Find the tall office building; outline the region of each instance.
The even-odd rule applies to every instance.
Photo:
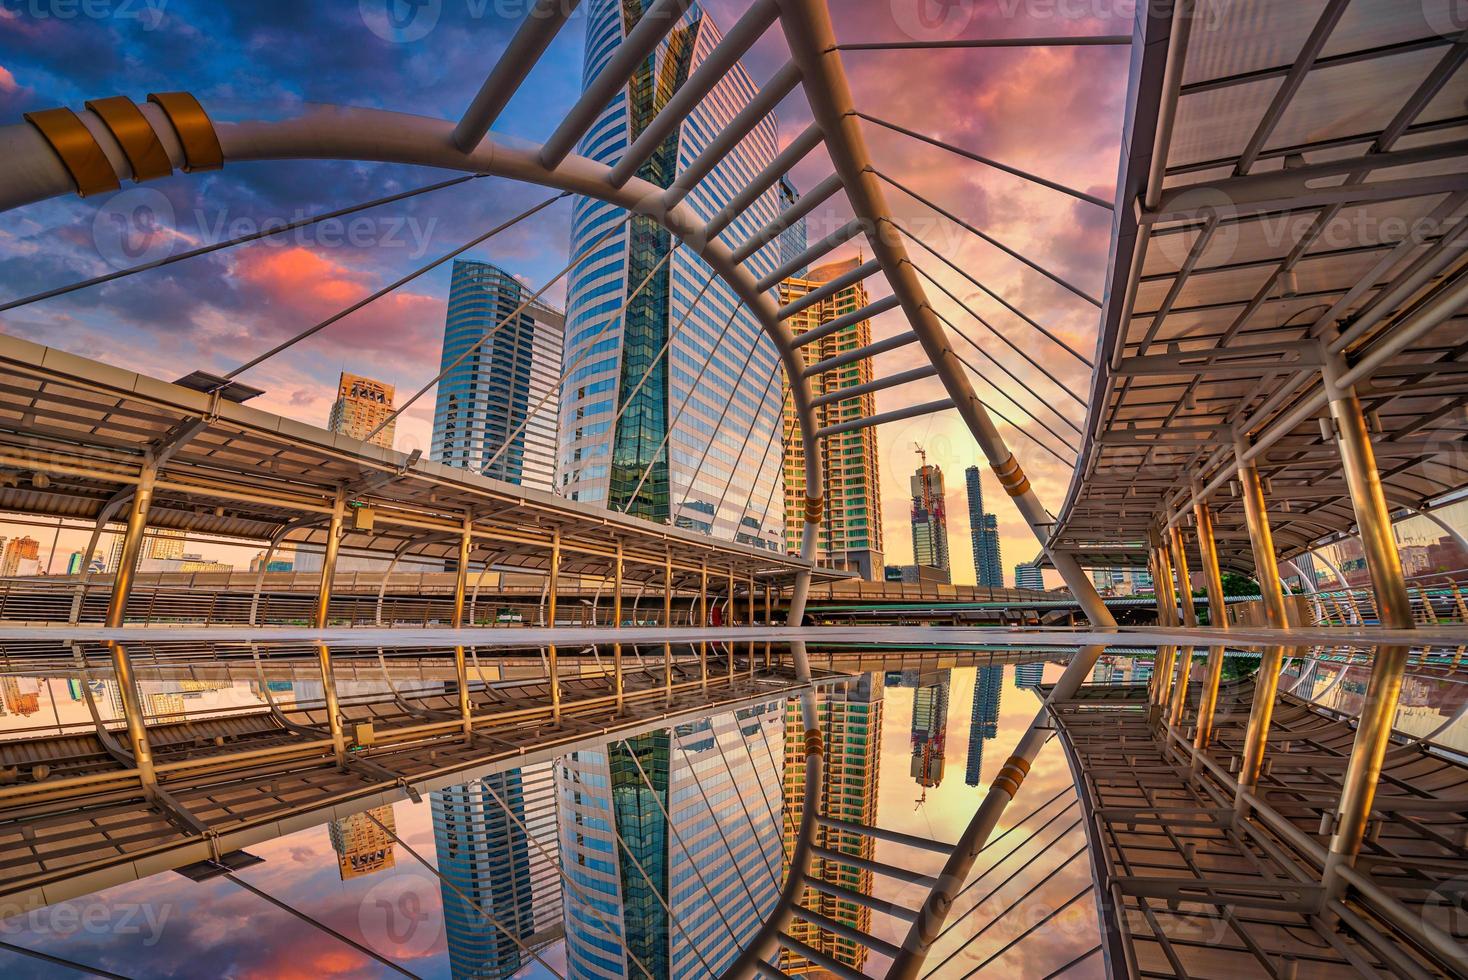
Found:
[[[328,427],[330,431],[388,449],[393,449],[396,420],[386,421],[393,415],[395,387],[377,380],[342,371],[339,380],[338,394],[330,412]],[[371,435],[383,422],[387,423],[378,433]]]
[[[819,440],[824,484],[825,518],[819,528],[818,563],[852,572],[869,581],[882,580],[884,573],[880,495],[880,477],[876,427],[870,426]],[[797,437],[789,440],[784,470],[785,518],[788,551],[798,553],[803,532],[806,491],[804,446]],[[785,321],[795,335],[800,336],[868,305],[866,287],[858,282],[800,310]],[[809,361],[821,361],[871,344],[870,320],[860,320],[824,336],[802,348]],[[780,285],[779,302],[783,307],[804,297],[859,266],[859,258],[815,267],[804,277],[787,279]],[[817,429],[876,415],[876,394],[871,393],[815,407]],[[811,379],[815,397],[873,381],[872,359],[863,358]],[[785,431],[796,432],[796,416],[787,379],[784,383]]]
[[[529,836],[525,831],[525,795],[521,770],[513,769],[430,793],[432,820],[451,973],[456,978],[507,979],[527,963],[520,944],[528,942],[537,931]]]
[[[13,538],[4,545],[3,556],[0,560],[0,575],[8,576],[37,574],[39,562],[39,542],[27,536]]]
[[[823,763],[824,797],[820,814],[834,819],[874,826],[877,820],[883,693],[882,675],[869,673],[856,680],[827,688],[818,705],[819,721],[827,739]],[[787,853],[794,850],[799,819],[805,804],[805,751],[800,703],[792,701],[787,705],[784,772],[785,798],[791,817],[784,830]],[[846,936],[797,918],[787,929],[787,934],[860,973],[870,951]],[[804,904],[835,922],[864,933],[871,933],[872,909],[810,888]],[[808,876],[865,895],[873,895],[873,872],[817,856],[813,860]],[[875,838],[818,824],[815,845],[869,862],[875,858]],[[786,975],[814,974],[828,976],[820,965],[782,949],[779,967]]]
[[[1004,578],[996,515],[986,512],[984,508],[982,473],[978,466],[970,466],[965,470],[972,544],[975,566],[977,586],[994,588],[1004,588]]]
[[[802,218],[791,223],[779,236],[779,249],[778,264],[783,267],[791,264],[808,249],[808,233],[806,219]],[[777,189],[780,212],[783,213],[792,209],[799,203],[800,194],[788,176],[783,176],[777,183]],[[793,278],[804,278],[808,275],[806,267],[793,267],[791,274]]]
[[[388,805],[333,820],[328,825],[328,834],[331,845],[338,858],[339,874],[342,881],[369,875],[395,866],[395,843],[391,833],[396,831],[393,807]]]
[[[933,567],[951,573],[947,534],[944,479],[940,467],[924,464],[915,473],[911,479],[912,504],[911,511],[912,542],[915,564]]]
[[[927,788],[936,787],[941,783],[945,769],[946,738],[951,670],[944,669],[923,674],[914,692],[911,731],[911,774],[920,786]]]
[[[565,888],[567,978],[630,979],[644,975],[682,977],[703,974],[704,961],[716,976],[732,963],[777,905],[781,877],[780,772],[771,747],[785,742],[783,700],[610,744],[610,748],[569,753],[556,769],[562,863],[576,887]],[[684,928],[670,924],[664,902]]]
[[[1013,682],[1015,687],[1022,690],[1032,690],[1038,687],[1043,681],[1045,662],[1036,662],[1016,665]]]
[[[781,373],[776,347],[731,289],[687,247],[676,248],[668,233],[651,218],[638,215],[623,225],[624,212],[604,202],[579,198],[573,209],[571,247],[578,260],[568,282],[566,351],[570,373],[561,398],[560,472],[565,496],[777,551],[785,547],[784,515],[780,491]],[[578,152],[612,166],[717,45],[722,34],[695,3],[589,128]],[[670,188],[758,91],[748,74],[736,63],[637,169],[636,177]],[[750,185],[777,154],[777,123],[767,115],[688,191],[685,202],[699,216],[710,219]],[[648,0],[588,0],[584,80],[595,79],[650,5]],[[773,185],[721,232],[720,240],[735,247],[780,214],[780,190]],[[759,249],[742,265],[758,280],[778,273],[782,245],[778,239]]]
[[[997,723],[1002,694],[1003,668],[998,665],[979,668],[976,673],[968,741],[968,752],[965,775],[965,784],[975,787],[981,784],[983,743],[997,737]]]
[[[553,489],[559,426],[558,401],[565,327],[564,314],[531,298],[532,293],[508,272],[486,262],[456,260],[453,264],[441,362],[442,379],[438,383],[430,458],[510,483],[547,490]]]
[[[1015,589],[1041,590],[1045,590],[1043,572],[1037,563],[1020,563],[1014,567]]]

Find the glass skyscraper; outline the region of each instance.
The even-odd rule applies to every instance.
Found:
[[[636,216],[623,225],[623,210],[593,199],[578,199],[573,210],[571,250],[579,259],[568,280],[566,364],[569,375],[561,397],[560,476],[564,496],[775,550],[784,550],[783,500],[778,498],[781,461],[781,373],[775,346],[730,288],[687,248],[676,248],[667,232],[651,218]],[[612,166],[626,149],[719,43],[722,34],[696,3],[594,122],[578,147],[581,155]],[[666,188],[759,92],[743,68],[736,64],[639,168],[637,177]],[[684,199],[703,220],[713,217],[773,159],[777,151],[777,122],[767,116]],[[595,78],[650,4],[647,0],[588,0],[584,84]],[[721,241],[734,246],[776,217],[782,207],[781,188],[775,185],[721,232]],[[757,280],[773,273],[787,244],[778,238],[743,263]]]
[[[947,533],[944,479],[940,467],[925,464],[916,471],[911,480],[912,505],[911,510],[912,541],[915,565],[937,568],[945,572],[951,572]]]
[[[553,488],[558,434],[557,388],[562,368],[564,316],[550,307],[535,301],[515,313],[533,295],[516,278],[498,267],[484,262],[458,260],[454,261],[440,369],[447,372],[438,384],[430,458],[515,484],[549,490]]]
[[[826,502],[826,519],[820,524],[816,557],[819,564],[850,571],[871,582],[883,579],[884,569],[877,433],[874,425],[819,440],[825,484],[820,490]],[[865,286],[859,281],[791,315],[785,322],[796,337],[863,308],[869,303]],[[791,439],[784,470],[787,547],[791,553],[800,553],[806,495],[804,447],[799,439]],[[871,321],[861,319],[804,347],[808,361],[820,361],[871,345]],[[779,287],[782,307],[806,296],[859,267],[858,258],[814,267],[805,276],[787,278]],[[815,424],[819,429],[876,415],[876,394],[870,393],[815,407]],[[863,358],[812,379],[813,395],[818,397],[842,389],[870,383],[873,379],[872,359]],[[796,416],[787,380],[784,412],[786,431],[794,431]]]
[[[983,498],[982,473],[978,466],[969,466],[965,472],[967,488],[971,536],[977,584],[984,587],[1004,588],[1004,579],[996,515],[985,511]]]
[[[983,742],[997,737],[997,724],[1002,695],[1003,668],[999,666],[979,667],[976,673],[969,732],[965,779],[967,785],[977,787],[981,781]]]
[[[528,944],[536,930],[529,838],[522,826],[525,819],[525,790],[520,769],[515,769],[430,793],[435,845],[451,971],[454,978],[483,978],[493,980],[509,977],[524,965],[525,956],[516,939]]]
[[[567,978],[641,978],[644,968],[656,977],[701,975],[705,960],[716,975],[732,963],[777,904],[782,869],[781,772],[776,757],[785,740],[783,700],[615,743],[609,749],[572,752],[556,767],[562,864],[571,882],[565,889]],[[675,922],[670,922],[663,903],[672,909]]]
[[[1020,563],[1015,566],[1014,572],[1016,589],[1025,589],[1041,591],[1045,590],[1043,572],[1039,565],[1034,563]]]

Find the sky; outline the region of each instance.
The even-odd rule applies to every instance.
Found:
[[[140,102],[151,91],[189,90],[220,123],[289,111],[305,103],[346,103],[456,120],[524,15],[530,0],[429,0],[402,35],[387,29],[385,0],[233,3],[174,0],[3,0],[0,4],[0,121],[17,121],[27,112],[123,93]],[[198,368],[223,373],[544,198],[539,188],[483,178],[363,213],[334,226],[302,230],[0,314],[0,331],[171,380]],[[979,50],[848,52],[845,57],[856,102],[863,111],[1102,198],[1113,198],[1127,74],[1125,47],[1051,47]],[[246,232],[443,180],[444,172],[393,165],[304,161],[236,164],[207,175],[178,175],[97,198],[59,200],[0,215],[0,302]],[[1109,211],[867,123],[866,137],[876,168],[1097,297],[1101,292],[1110,226]],[[254,405],[324,426],[342,369],[396,384],[399,402],[437,374],[449,268],[446,264],[241,377],[265,392]],[[1090,370],[1015,316],[917,246],[913,260],[984,318],[984,326],[936,289],[929,289],[934,308],[983,351],[955,337],[982,399],[1053,448],[1057,440],[1015,409],[1016,401],[1074,443],[1086,408],[997,339],[996,330],[1084,399]],[[831,0],[832,17],[842,42],[973,37],[1127,33],[1131,14],[1127,1],[1073,4],[1034,0]],[[890,186],[886,193],[896,218],[943,256],[1088,357],[1095,348],[1096,309]],[[974,581],[962,470],[982,459],[963,422],[952,412],[880,427],[887,564],[911,561],[909,481],[920,444],[945,473],[954,581]],[[496,125],[497,137],[543,141],[579,93],[585,18],[574,15]],[[567,256],[570,205],[563,201],[466,254],[499,264],[537,288],[559,272]],[[1000,427],[1046,505],[1058,511],[1071,471],[1003,422]],[[1006,574],[1039,551],[1033,537],[986,472],[986,501],[999,518]],[[757,83],[771,77],[789,55],[777,29],[767,33],[743,61]],[[398,449],[425,446],[434,402],[431,391],[399,421]],[[938,381],[878,394],[879,412],[944,396]],[[777,108],[782,143],[808,125],[811,111],[798,91]],[[797,187],[810,188],[831,172],[830,160],[818,149],[792,173]],[[850,218],[845,203],[818,208],[811,217],[811,241]],[[880,357],[879,375],[918,365],[925,357],[916,345]],[[706,0],[705,9],[726,30],[748,5],[737,0]],[[877,339],[906,330],[899,311],[873,321]],[[68,534],[57,544],[58,563],[83,541]],[[1027,393],[988,357],[1036,392]],[[889,292],[876,278],[873,299]]]

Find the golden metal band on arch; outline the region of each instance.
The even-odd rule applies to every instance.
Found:
[[[1023,758],[1016,756],[1010,756],[991,785],[992,789],[1002,790],[1012,798],[1017,792],[1030,770],[1030,763]]]
[[[185,159],[184,171],[189,173],[221,169],[223,165],[223,152],[212,121],[194,96],[185,92],[149,93],[148,101],[160,106],[177,134],[184,151]]]
[[[63,107],[26,113],[24,117],[41,135],[61,160],[76,187],[78,194],[83,197],[117,190],[121,187],[113,167],[97,140],[71,109]]]
[[[1030,482],[1012,453],[1005,461],[993,465],[992,468],[1004,490],[1012,497],[1022,496],[1030,490]]]
[[[807,756],[812,755],[818,755],[823,753],[823,737],[820,729],[807,729],[805,732],[805,752]]]
[[[117,141],[130,165],[134,183],[170,176],[173,172],[172,163],[157,134],[136,104],[126,97],[115,96],[86,102],[86,108],[98,117]]]
[[[824,503],[823,498],[817,498],[807,497],[805,504],[805,519],[807,524],[819,524],[822,520],[824,508]]]

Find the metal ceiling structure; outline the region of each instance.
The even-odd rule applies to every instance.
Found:
[[[1465,258],[1468,222],[1468,43],[1459,31],[1434,31],[1452,23],[1446,3],[1336,2],[1208,5],[1207,16],[1156,25],[1168,57],[1163,77],[1153,79],[1154,106],[1141,99],[1123,163],[1119,216],[1082,457],[1057,523],[1052,547],[1075,549],[1097,566],[1145,564],[1149,532],[1190,519],[1195,500],[1211,504],[1220,560],[1245,572],[1254,567],[1240,496],[1227,493],[1240,453],[1256,463],[1265,481],[1275,544],[1286,559],[1354,528],[1355,518],[1333,433],[1324,430],[1327,371],[1338,386],[1355,386],[1371,420],[1383,491],[1393,508],[1422,511],[1468,484],[1468,382]]]

